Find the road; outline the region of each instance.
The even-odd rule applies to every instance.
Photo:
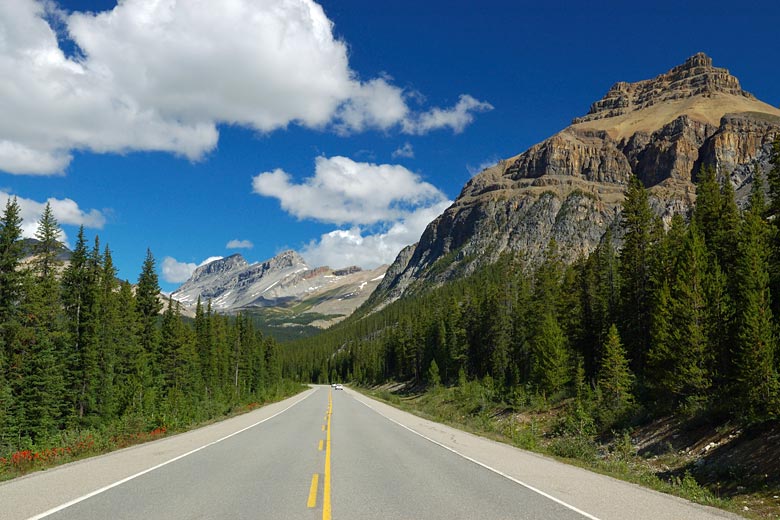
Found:
[[[46,518],[52,520],[159,519],[402,519],[709,520],[737,517],[564,464],[410,415],[349,390],[337,391],[321,385],[285,401],[201,429],[42,472],[0,484],[0,519]]]

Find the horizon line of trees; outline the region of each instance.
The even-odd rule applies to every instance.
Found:
[[[736,205],[734,190],[728,179],[718,182],[714,168],[704,167],[697,178],[697,202],[688,220],[676,214],[667,227],[650,208],[647,191],[636,176],[630,180],[622,210],[623,247],[618,252],[608,231],[597,250],[570,265],[563,264],[553,241],[540,264],[530,272],[519,256],[508,255],[465,279],[451,281],[424,294],[404,298],[375,313],[346,321],[321,335],[285,345],[285,375],[298,380],[320,382],[352,380],[369,385],[395,380],[432,385],[484,381],[502,399],[535,394],[555,399],[581,395],[583,388],[596,395],[601,406],[619,411],[639,407],[653,415],[704,410],[754,422],[780,418],[780,355],[778,348],[780,305],[780,143],[776,140],[768,174],[769,200],[765,197],[764,177],[757,165],[748,205],[742,212]]]
[[[90,249],[81,227],[68,266],[58,260],[60,229],[49,204],[39,219],[32,258],[25,260],[19,203],[9,197],[0,220],[0,453],[54,443],[64,432],[106,428],[124,421],[145,430],[161,426],[177,428],[224,414],[236,406],[273,397],[288,390],[282,380],[278,348],[273,338],[263,336],[246,316],[225,317],[198,301],[194,320],[182,319],[179,304],[169,298],[165,312],[152,253],[148,249],[136,286],[117,279],[110,249],[101,245],[97,235]]]

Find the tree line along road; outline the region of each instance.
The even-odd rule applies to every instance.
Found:
[[[0,484],[1,518],[6,519],[249,519],[420,519],[709,520],[738,517],[564,464],[413,416],[351,391],[317,386],[289,399],[204,428],[34,474]]]

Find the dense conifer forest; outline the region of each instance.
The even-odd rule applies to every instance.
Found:
[[[16,452],[32,456],[35,449],[71,445],[73,439],[103,439],[110,449],[109,439],[143,438],[144,433],[180,429],[222,415],[234,409],[289,393],[295,385],[281,380],[281,362],[276,342],[257,331],[250,320],[244,316],[226,317],[213,313],[208,303],[198,305],[195,320],[182,318],[176,302],[162,303],[153,255],[148,251],[136,285],[118,281],[109,247],[102,247],[97,236],[90,248],[81,228],[67,267],[58,261],[60,230],[49,205],[38,223],[33,255],[27,257],[23,248],[20,209],[15,199],[8,200],[0,221],[0,458],[0,466],[12,460],[2,456]]]
[[[280,346],[257,330],[250,316],[221,316],[199,301],[194,319],[183,319],[177,302],[162,303],[153,255],[148,251],[136,285],[117,280],[110,249],[95,238],[90,248],[82,227],[67,266],[59,260],[61,231],[48,205],[39,222],[32,257],[24,252],[19,203],[9,198],[0,220],[0,466],[10,460],[1,455],[61,445],[88,432],[106,438],[184,428],[257,402],[289,394],[299,382],[355,381],[366,385],[405,380],[419,387],[444,385],[487,389],[495,401],[519,404],[540,398],[550,403],[574,398],[573,414],[603,431],[639,417],[679,413],[706,413],[754,424],[780,418],[780,356],[778,346],[780,271],[780,139],[767,176],[757,166],[748,205],[739,209],[730,182],[718,183],[715,171],[706,167],[698,174],[696,207],[688,218],[677,215],[666,224],[652,212],[646,190],[636,177],[628,185],[617,241],[609,231],[593,254],[565,266],[554,242],[549,243],[544,260],[531,270],[521,254],[506,254],[496,263],[438,287],[423,288],[375,313],[363,310],[322,334]]]
[[[520,255],[504,255],[500,261],[467,277],[397,301],[373,314],[360,313],[321,335],[289,344],[284,349],[284,374],[300,381],[355,381],[365,384],[410,380],[415,386],[463,385],[477,381],[497,399],[511,404],[541,397],[553,403],[571,397],[587,402],[592,418],[604,430],[633,417],[683,412],[712,414],[754,424],[780,417],[778,330],[780,304],[780,141],[776,141],[767,184],[758,166],[747,207],[739,210],[731,182],[718,183],[714,169],[702,168],[697,178],[697,204],[688,219],[678,215],[665,224],[651,209],[647,191],[636,177],[631,180],[623,206],[619,250],[610,232],[593,253],[568,266],[561,261],[555,242],[549,244],[544,261],[531,271]]]

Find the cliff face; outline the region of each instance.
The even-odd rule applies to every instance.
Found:
[[[615,84],[602,99],[593,104],[588,114],[574,120],[572,125],[523,153],[487,169],[470,180],[452,206],[429,225],[413,251],[403,251],[388,272],[371,301],[380,306],[399,297],[418,282],[438,283],[495,260],[503,250],[521,251],[531,263],[539,259],[550,240],[555,239],[564,258],[569,262],[595,249],[608,227],[616,224],[629,177],[636,174],[650,190],[652,206],[664,218],[689,210],[695,199],[694,175],[702,165],[713,165],[721,178],[729,178],[740,196],[745,196],[751,183],[753,164],[767,165],[773,139],[780,134],[780,111],[741,89],[739,81],[725,69],[713,67],[710,57],[698,53],[681,65],[648,81]]]

